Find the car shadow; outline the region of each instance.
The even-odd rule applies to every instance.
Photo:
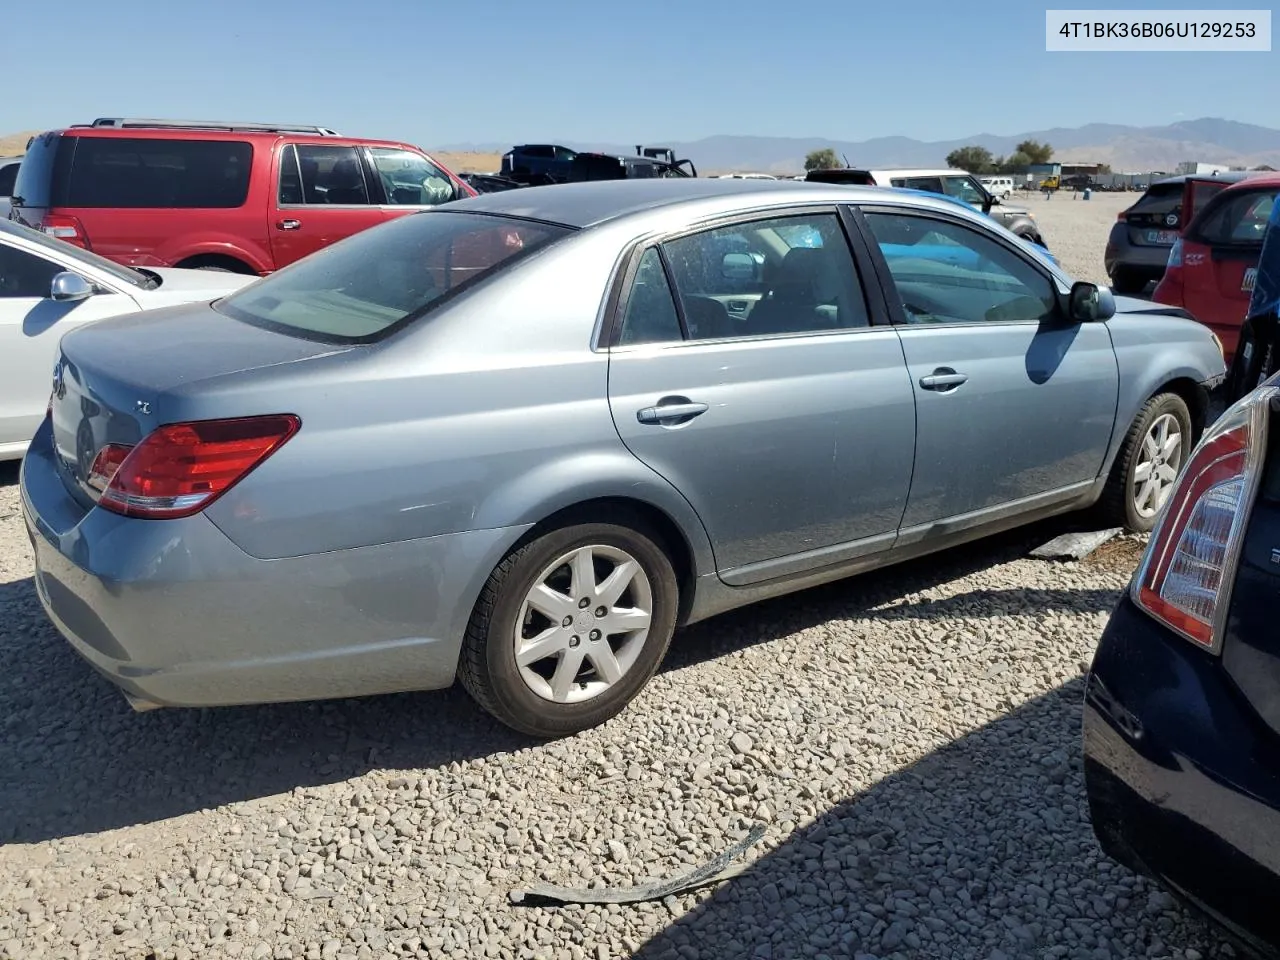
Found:
[[[490,719],[457,687],[444,691],[289,704],[133,713],[114,686],[99,676],[65,643],[45,617],[30,577],[0,585],[0,608],[8,612],[0,627],[0,733],[0,842],[34,842],[160,820],[199,810],[353,778],[375,769],[429,769],[529,748],[532,742]],[[1057,520],[1023,528],[971,546],[745,608],[680,631],[662,669],[677,670],[837,618],[866,613],[892,618],[953,617],[964,613],[965,597],[885,607],[896,599],[1012,558],[1079,521]],[[1044,608],[1082,603],[1080,591],[1037,591],[1022,597],[1011,589],[1009,603]],[[1115,592],[1098,591],[1083,602],[1100,610],[1110,605]],[[92,806],[82,803],[86,795],[99,798]]]
[[[1206,924],[1103,855],[1090,828],[1078,742],[1084,681],[1078,678],[961,737],[830,806],[811,823],[802,826],[663,929],[632,955],[639,960],[678,960],[682,957],[723,958],[841,957],[878,958],[953,957],[1160,956],[1219,955],[1219,938]]]
[[[16,486],[19,481],[20,460],[7,461],[0,462],[0,488]]]

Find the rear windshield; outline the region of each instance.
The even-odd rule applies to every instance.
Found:
[[[235,208],[244,205],[248,194],[253,148],[245,141],[77,137],[66,206],[87,208]]]
[[[1171,184],[1157,184],[1150,187],[1127,212],[1135,214],[1146,214],[1159,215],[1180,212],[1183,195],[1183,183],[1173,183]]]
[[[1252,246],[1261,244],[1273,206],[1280,188],[1275,186],[1262,189],[1223,191],[1204,210],[1193,226],[1193,239],[1198,242],[1216,246]]]
[[[14,205],[43,208],[60,204],[61,198],[54,196],[54,184],[63,177],[68,166],[72,143],[68,142],[64,145],[64,138],[55,132],[49,132],[34,138],[24,154],[13,190]]]
[[[406,216],[358,234],[319,251],[217,303],[215,308],[234,318],[305,337],[343,343],[368,342],[380,338],[467,289],[500,272],[504,267],[571,232],[569,227],[483,215],[432,211]]]

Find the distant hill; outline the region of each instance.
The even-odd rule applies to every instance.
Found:
[[[1203,118],[1153,128],[1111,124],[1091,124],[1074,128],[1054,128],[1009,135],[982,133],[954,140],[924,141],[897,136],[858,141],[840,141],[817,137],[793,138],[717,135],[694,141],[652,142],[646,145],[671,146],[679,156],[691,158],[701,172],[731,171],[800,172],[804,157],[812,150],[829,147],[856,166],[941,166],[949,152],[966,145],[981,145],[996,155],[1013,153],[1017,143],[1029,139],[1052,144],[1055,160],[1109,163],[1116,172],[1172,171],[1183,160],[1253,167],[1262,164],[1280,168],[1280,130],[1218,118]],[[617,153],[633,153],[636,145],[561,141],[549,137],[547,142],[562,142],[569,147]],[[494,143],[444,146],[447,151],[490,153],[503,153],[512,143]]]
[[[27,141],[36,132],[24,132],[0,136],[0,156],[15,156],[25,153]]]

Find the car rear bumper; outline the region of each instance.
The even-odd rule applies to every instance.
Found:
[[[1275,762],[1278,746],[1246,705],[1217,660],[1170,633],[1139,610],[1127,596],[1117,606],[1099,646],[1087,684],[1084,713],[1085,778],[1094,830],[1108,855],[1153,878],[1209,916],[1230,933],[1265,956],[1280,956],[1280,916],[1274,908],[1280,889],[1280,766]]]
[[[1165,271],[1171,247],[1160,246],[1139,246],[1126,241],[1109,244],[1104,259],[1104,266],[1110,276],[1118,269],[1122,269],[1147,275],[1151,279],[1159,279]]]
[[[209,706],[315,699],[443,688],[453,683],[463,632],[482,584],[520,530],[506,527],[277,560],[258,560],[245,553],[204,516],[159,521],[124,518],[101,509],[86,510],[69,495],[54,464],[47,421],[38,431],[20,471],[23,514],[35,555],[35,590],[50,618],[79,654],[127,693],[136,706]]]

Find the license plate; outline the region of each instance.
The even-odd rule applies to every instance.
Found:
[[[1250,267],[1245,270],[1241,287],[1242,292],[1252,292],[1255,286],[1257,275],[1257,267]]]
[[[1172,245],[1176,240],[1178,236],[1176,232],[1166,231],[1147,231],[1146,236],[1146,242],[1151,244]]]

